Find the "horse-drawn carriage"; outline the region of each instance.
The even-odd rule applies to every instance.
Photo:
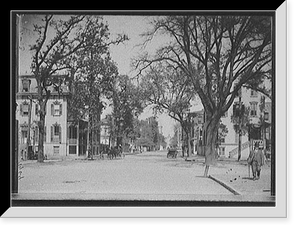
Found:
[[[169,149],[167,154],[167,158],[177,158],[178,152],[176,149]]]
[[[125,156],[122,151],[121,148],[116,147],[112,147],[108,152],[107,156],[109,160],[110,159],[111,160],[115,158],[116,159],[118,157],[124,158]]]

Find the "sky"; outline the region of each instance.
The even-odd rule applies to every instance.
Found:
[[[151,28],[150,21],[154,16],[136,16],[126,15],[124,16],[108,15],[103,16],[103,21],[107,23],[109,30],[111,39],[115,38],[119,34],[126,34],[130,39],[122,44],[111,46],[110,51],[112,59],[116,62],[119,72],[122,75],[134,76],[136,72],[131,66],[131,60],[146,50],[150,54],[152,54],[164,43],[169,41],[165,36],[159,35],[157,36],[145,47],[138,46],[144,41],[141,34]],[[31,74],[30,68],[32,55],[28,48],[28,44],[33,44],[35,40],[33,34],[33,23],[37,22],[41,16],[28,15],[24,15],[21,20],[20,43],[20,50],[19,55],[20,57],[19,74]],[[159,126],[162,126],[162,131],[165,137],[172,137],[174,132],[173,129],[175,121],[166,114],[157,115]],[[153,115],[152,111],[148,106],[140,116],[139,119],[144,119]],[[194,105],[192,110],[198,110],[202,108],[198,104]],[[103,113],[106,114],[110,112],[112,108],[106,108],[108,109]]]

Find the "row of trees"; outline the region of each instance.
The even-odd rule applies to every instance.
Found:
[[[39,127],[38,162],[43,162],[44,156],[43,149],[46,105],[50,97],[50,91],[53,86],[58,92],[62,92],[62,85],[66,84],[69,88],[71,94],[68,100],[68,116],[74,120],[84,119],[88,118],[87,135],[87,148],[89,156],[93,157],[92,150],[93,143],[92,136],[97,133],[101,124],[101,115],[105,107],[112,106],[112,112],[108,117],[108,121],[110,125],[110,132],[111,140],[116,146],[124,145],[125,140],[135,141],[139,146],[157,146],[159,141],[164,142],[164,137],[158,131],[158,124],[151,124],[151,128],[143,121],[136,119],[146,105],[145,100],[144,93],[127,75],[119,75],[117,67],[110,55],[109,48],[112,45],[117,45],[124,42],[129,38],[125,35],[121,34],[114,40],[110,40],[108,24],[104,24],[101,16],[87,15],[64,16],[52,15],[44,15],[34,26],[34,33],[36,37],[36,41],[29,47],[32,54],[32,63],[31,68],[37,83],[38,92],[39,114],[38,129]],[[108,106],[106,98],[110,102]]]
[[[129,134],[133,116],[141,112],[141,105],[133,99],[128,101],[127,98],[137,97],[138,92],[128,80],[127,76],[119,76],[117,67],[111,58],[109,50],[110,45],[122,43],[129,38],[125,35],[118,35],[116,39],[110,40],[108,25],[104,24],[101,16],[83,15],[72,15],[68,16],[52,15],[45,15],[34,25],[33,33],[36,40],[30,47],[30,51],[32,55],[32,62],[31,69],[37,83],[37,99],[39,106],[39,116],[38,127],[39,131],[38,148],[38,162],[43,162],[44,156],[43,150],[44,140],[44,131],[46,107],[48,101],[50,97],[50,90],[53,86],[60,92],[62,91],[61,86],[67,84],[71,93],[71,97],[69,101],[69,113],[73,119],[77,119],[88,118],[88,134],[92,133],[95,128],[99,125],[101,114],[106,105],[102,98],[107,98],[113,101],[113,117],[120,122],[123,121],[122,127],[120,124],[114,129],[113,133],[120,133]],[[88,142],[88,151],[90,148],[90,142]]]
[[[217,142],[217,136],[221,118],[233,103],[235,98],[242,87],[247,87],[271,96],[271,89],[264,84],[266,79],[272,81],[272,61],[273,57],[272,42],[272,18],[268,16],[204,15],[171,15],[158,17],[151,22],[152,28],[143,34],[146,46],[157,35],[169,36],[169,42],[158,49],[154,55],[145,53],[135,59],[134,66],[139,69],[139,75],[142,79],[150,102],[156,105],[157,110],[166,112],[181,124],[187,135],[189,134],[186,113],[190,105],[190,100],[197,96],[204,108],[206,116],[204,125],[205,161],[206,166],[204,176],[208,174],[209,166],[214,162]]]
[[[37,39],[30,49],[32,53],[32,63],[31,68],[37,82],[39,110],[39,134],[38,161],[43,161],[43,140],[46,104],[50,96],[50,87],[55,86],[58,90],[63,83],[67,83],[73,87],[72,91],[76,93],[71,103],[75,117],[94,116],[101,113],[105,105],[101,99],[104,95],[113,102],[113,117],[118,125],[114,132],[120,136],[134,134],[132,130],[133,118],[140,113],[147,104],[154,104],[156,111],[160,112],[164,111],[180,123],[188,136],[190,132],[188,113],[192,99],[199,99],[205,110],[206,118],[204,126],[205,160],[206,166],[204,175],[207,176],[209,167],[214,160],[217,137],[221,116],[229,109],[242,86],[250,88],[271,96],[270,91],[263,82],[267,79],[272,80],[272,18],[267,16],[189,15],[173,15],[156,17],[151,23],[152,28],[144,33],[145,46],[157,35],[162,34],[169,37],[169,42],[156,51],[155,55],[143,54],[135,59],[134,66],[139,72],[141,79],[139,87],[131,82],[127,76],[120,77],[116,66],[110,56],[109,45],[122,43],[128,39],[126,35],[120,35],[114,40],[110,40],[108,26],[102,22],[101,16],[81,15],[59,17],[52,15],[45,15],[39,24],[33,26]],[[94,120],[90,119],[88,128],[91,129],[96,125]],[[63,74],[61,79],[53,78],[58,73]]]

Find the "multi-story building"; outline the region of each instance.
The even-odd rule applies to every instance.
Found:
[[[44,137],[44,155],[48,158],[53,158],[67,156],[71,155],[75,156],[82,155],[86,155],[86,147],[87,137],[86,133],[87,121],[74,121],[68,117],[68,101],[70,94],[69,89],[67,85],[62,85],[59,91],[54,87],[49,87],[51,94],[46,106],[45,126]],[[36,79],[31,75],[21,75],[18,80],[16,98],[17,107],[16,110],[16,119],[18,122],[18,134],[19,156],[24,159],[28,159],[30,153],[35,153],[38,149],[38,141],[39,133],[37,123],[39,120],[39,106],[37,100],[37,86]],[[27,153],[27,145],[29,145],[29,153]]]
[[[225,137],[220,140],[219,149],[219,155],[231,158],[237,158],[238,153],[239,135],[238,129],[234,129],[234,126],[239,126],[238,122],[233,124],[232,117],[235,103],[236,105],[243,104],[249,110],[249,114],[247,116],[247,121],[242,122],[244,127],[247,127],[248,131],[242,132],[241,137],[241,159],[246,159],[248,156],[252,145],[249,138],[249,129],[258,129],[260,138],[262,146],[268,151],[271,137],[271,114],[272,110],[271,105],[271,100],[260,93],[256,91],[250,89],[242,88],[240,92],[241,95],[236,97],[235,101],[229,109],[221,119],[221,121],[226,127],[228,131]]]
[[[39,121],[39,106],[37,100],[37,86],[36,79],[31,75],[24,75],[19,77],[17,86],[18,86],[16,97],[17,104],[16,113],[16,117],[19,126],[18,130],[19,140],[19,153],[22,154],[25,160],[28,156],[26,152],[27,139],[29,139],[29,145],[33,152],[37,151],[38,145],[38,130],[37,121]],[[51,90],[51,94],[46,106],[45,128],[44,139],[44,152],[47,157],[54,156],[66,156],[69,150],[67,143],[67,100],[69,93],[67,86],[62,86],[59,93],[54,87],[49,90]],[[28,132],[30,133],[30,137],[28,137]],[[29,128],[30,125],[30,132]]]
[[[237,96],[233,104],[221,118],[221,123],[225,126],[227,131],[218,141],[218,155],[229,158],[237,158],[239,141],[239,133],[237,129],[233,127],[239,125],[235,123],[232,120],[233,111],[236,104],[242,103],[248,110],[247,120],[243,126],[249,128],[258,129],[261,143],[266,151],[270,151],[271,129],[271,114],[272,110],[271,105],[271,100],[264,96],[260,93],[250,89],[242,88],[240,97]],[[191,143],[192,153],[202,155],[204,154],[203,141],[204,130],[205,114],[203,109],[195,111],[189,113],[192,126],[190,137],[191,137]],[[242,133],[241,138],[241,159],[245,159],[248,157],[251,146],[251,142],[249,140],[249,131],[247,131]],[[182,128],[178,125],[175,130],[175,134],[177,138],[177,143],[182,145]],[[219,129],[219,133],[222,133],[221,129]]]

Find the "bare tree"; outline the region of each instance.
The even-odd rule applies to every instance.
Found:
[[[39,120],[38,124],[39,132],[38,157],[38,162],[43,162],[43,141],[46,109],[46,105],[50,97],[50,87],[56,87],[60,91],[62,85],[68,76],[68,80],[74,77],[76,73],[80,68],[79,63],[84,62],[87,57],[93,59],[96,55],[105,53],[109,45],[118,43],[128,38],[125,36],[119,36],[116,41],[108,41],[107,25],[99,22],[98,28],[94,25],[98,23],[97,17],[80,15],[70,16],[45,15],[39,24],[34,24],[34,31],[37,35],[37,39],[34,44],[30,46],[30,50],[33,52],[33,56],[31,68],[37,82],[39,111]],[[81,51],[81,60],[78,60],[78,55]],[[95,77],[94,73],[90,71],[89,75]],[[57,74],[64,73],[64,75],[57,76]],[[99,71],[96,67],[94,72]]]
[[[136,60],[135,65],[140,68],[140,74],[145,69],[157,62],[162,62],[175,66],[183,71],[193,85],[194,90],[198,95],[204,107],[206,115],[206,120],[204,125],[205,135],[204,139],[205,145],[205,160],[206,166],[204,174],[207,177],[209,168],[215,157],[218,125],[221,117],[229,108],[232,104],[240,88],[245,85],[252,86],[250,82],[258,78],[267,78],[272,79],[271,73],[272,69],[272,42],[271,17],[267,16],[197,16],[193,15],[183,16],[173,16],[159,17],[152,21],[152,29],[144,34],[146,43],[152,39],[156,34],[161,33],[170,37],[171,42],[157,50],[156,55],[151,57],[147,54],[142,55]],[[256,85],[257,90],[265,91],[266,89],[261,89]],[[257,75],[257,73],[263,73],[263,75]]]
[[[70,34],[74,31],[76,27],[84,18],[84,16],[70,16],[70,18],[66,20],[55,20],[53,15],[45,15],[40,24],[34,24],[34,31],[38,37],[34,45],[30,45],[30,50],[33,51],[33,56],[31,68],[37,83],[37,96],[39,107],[39,117],[38,126],[39,130],[38,149],[38,162],[43,162],[44,157],[43,152],[44,128],[45,124],[46,106],[50,96],[50,91],[49,87],[52,86],[59,87],[63,81],[54,77],[54,75],[66,68],[62,61],[66,58],[70,56],[75,52],[83,47],[84,43],[84,37],[76,36],[70,39]],[[50,34],[55,33],[54,37],[50,35]]]

